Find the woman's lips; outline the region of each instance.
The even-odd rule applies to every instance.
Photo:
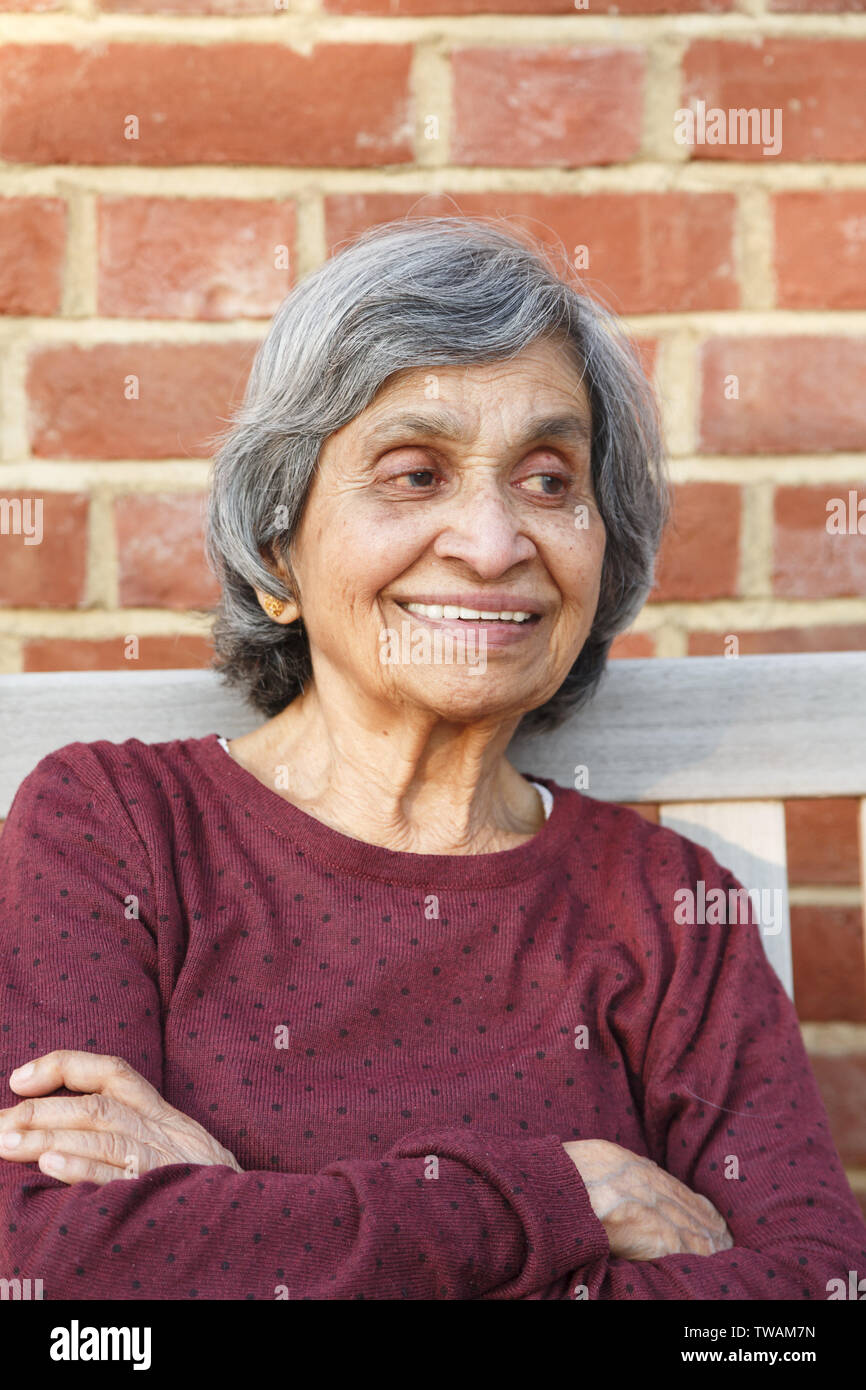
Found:
[[[536,614],[521,623],[513,620],[493,619],[430,618],[426,615],[409,610],[401,603],[393,601],[405,619],[434,629],[447,630],[465,635],[471,632],[475,644],[485,643],[487,648],[507,646],[523,640],[537,629],[541,621],[541,616]]]

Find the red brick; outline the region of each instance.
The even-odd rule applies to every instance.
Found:
[[[52,607],[71,608],[82,605],[85,599],[89,504],[84,495],[61,493],[22,492],[5,490],[4,499],[24,498],[42,502],[42,538],[40,544],[25,544],[24,535],[1,534],[2,562],[0,566],[0,606],[28,608]]]
[[[851,624],[846,626],[822,625],[773,629],[758,631],[739,631],[735,634],[739,639],[739,655],[778,654],[808,652],[858,651],[866,649],[866,625]],[[716,656],[724,654],[726,633],[701,631],[689,634],[687,655]]]
[[[659,346],[658,339],[634,338],[632,340],[637,350],[639,360],[645,375],[650,382],[654,382]]]
[[[99,249],[98,314],[107,315],[210,320],[271,317],[292,285],[291,269],[275,267],[277,246],[287,249],[278,259],[294,264],[294,204],[275,200],[105,198],[99,201]]]
[[[774,198],[775,254],[778,305],[783,308],[856,309],[866,307],[866,192],[862,191],[783,192]]]
[[[788,877],[789,884],[832,884],[855,885],[860,881],[858,841],[858,800],[854,798],[825,798],[787,801],[785,809]]]
[[[640,633],[626,632],[616,637],[609,652],[609,659],[621,659],[650,658],[656,655],[656,646],[654,637],[648,633]]]
[[[733,235],[735,207],[734,195],[677,193],[562,195],[503,193],[426,195],[408,194],[338,194],[325,198],[326,238],[331,249],[376,224],[407,215],[434,216],[462,213],[478,218],[506,218],[541,242],[566,253],[572,263],[578,246],[588,247],[589,265],[578,271],[589,293],[599,295],[620,314],[739,308],[739,292],[734,270]]]
[[[8,44],[0,53],[0,159],[33,163],[181,165],[193,163],[316,166],[326,164],[367,166],[409,161],[413,155],[408,82],[411,51],[408,45],[340,44],[316,46],[307,57],[277,43],[151,44],[125,41],[79,49],[67,44]],[[131,113],[140,119],[139,139],[124,139],[124,122]]]
[[[324,0],[324,8],[332,13],[383,15],[411,15],[552,14],[576,14],[574,0]],[[733,10],[733,0],[593,0],[587,11],[593,14],[634,15],[702,12],[707,13],[721,13]]]
[[[197,494],[140,494],[119,498],[115,505],[119,571],[119,601],[122,606],[206,610],[218,599],[219,587],[207,564],[203,547],[205,498]]]
[[[737,486],[719,483],[692,482],[675,486],[673,515],[662,543],[655,586],[651,596],[655,602],[675,600],[694,601],[736,596],[737,591],[740,539],[741,493]]]
[[[781,487],[776,490],[774,505],[775,515],[773,589],[775,594],[788,598],[861,597],[866,591],[866,537],[862,534],[829,534],[826,528],[828,500],[836,498],[846,501],[853,484],[827,483],[821,486]],[[857,495],[866,498],[866,478]],[[860,519],[866,528],[866,516]]]
[[[22,665],[25,672],[45,672],[90,670],[203,668],[209,665],[214,647],[208,638],[189,634],[171,635],[140,635],[138,659],[125,658],[126,635],[92,640],[64,638],[31,639],[22,644]]]
[[[689,47],[683,59],[684,87],[681,104],[686,107],[701,99],[708,108],[781,110],[782,145],[779,154],[765,156],[761,144],[703,144],[686,147],[692,159],[754,161],[764,164],[796,160],[863,160],[866,156],[866,108],[863,101],[863,72],[866,65],[866,43],[848,39],[831,40],[809,37],[730,42],[711,39],[699,39]]]
[[[49,316],[60,312],[66,235],[66,204],[57,198],[9,198],[0,200],[0,314]]]
[[[791,906],[791,931],[795,997],[800,1020],[861,1022],[866,1020],[866,967],[863,943],[863,916],[860,907]]]
[[[839,1055],[811,1053],[810,1059],[828,1115],[834,1140],[844,1164],[857,1167],[866,1165],[866,1052],[852,1052]]]
[[[702,384],[700,449],[713,453],[827,453],[835,450],[860,451],[866,448],[866,339],[853,337],[765,336],[744,338],[722,337],[705,342],[702,352]],[[725,399],[725,379],[731,374],[738,378],[739,399]]]
[[[638,48],[612,47],[460,48],[452,56],[454,95],[452,157],[455,164],[507,166],[566,166],[613,163],[636,157],[641,145],[644,57]]]
[[[210,456],[208,436],[224,426],[228,409],[242,397],[257,344],[251,342],[174,344],[142,343],[105,343],[92,348],[65,345],[35,351],[31,357],[27,385],[30,408],[31,448],[39,457],[109,459]],[[139,399],[127,400],[123,394],[128,376],[139,377]]]

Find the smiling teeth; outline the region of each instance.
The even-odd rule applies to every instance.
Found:
[[[533,615],[523,611],[483,611],[451,605],[407,603],[402,605],[409,611],[434,620],[446,619],[497,620],[520,622],[528,621]]]

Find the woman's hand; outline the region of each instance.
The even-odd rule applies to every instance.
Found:
[[[612,1254],[633,1261],[654,1259],[677,1253],[708,1255],[731,1248],[734,1242],[724,1220],[708,1199],[695,1193],[652,1161],[614,1143],[600,1140],[566,1142],[564,1146],[581,1175],[594,1211],[606,1230]]]
[[[30,1098],[0,1113],[0,1158],[23,1163],[37,1162],[43,1172],[65,1183],[93,1182],[102,1185],[118,1178],[133,1178],[166,1164],[225,1165],[241,1173],[237,1160],[200,1125],[165,1102],[155,1088],[121,1058],[78,1051],[52,1051],[10,1074],[9,1085],[16,1093]],[[88,1094],[79,1096],[40,1098],[62,1086]]]

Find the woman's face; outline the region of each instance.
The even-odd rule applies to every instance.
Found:
[[[574,364],[560,346],[540,341],[511,361],[479,366],[412,369],[394,375],[361,415],[326,440],[291,555],[318,690],[348,687],[384,708],[457,721],[503,720],[539,706],[558,689],[585,643],[597,606],[606,533],[593,496],[590,462],[591,418],[589,400]],[[467,618],[435,611],[438,604],[488,612],[531,612],[530,621]],[[423,604],[427,612],[408,611],[408,604]]]

